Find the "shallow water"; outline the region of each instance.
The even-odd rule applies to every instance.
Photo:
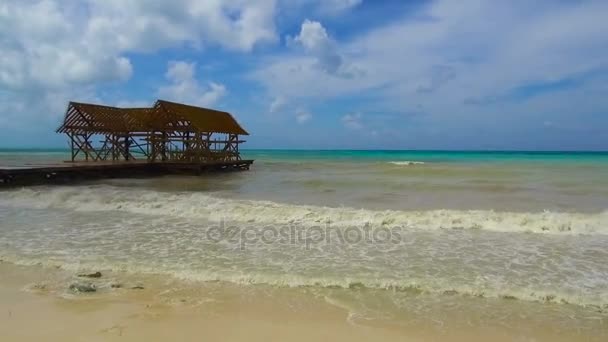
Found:
[[[221,281],[248,286],[268,286],[272,288],[306,288],[334,305],[347,308],[358,319],[386,320],[407,325],[450,317],[451,324],[485,325],[486,314],[495,317],[492,324],[521,325],[521,320],[542,321],[561,329],[580,327],[598,333],[605,333],[608,305],[608,163],[607,154],[518,154],[378,152],[294,152],[246,151],[256,162],[250,172],[152,179],[117,179],[73,186],[37,187],[0,191],[0,258],[19,264],[40,264],[68,269],[112,270],[135,274],[152,273],[195,282]],[[466,312],[459,322],[458,311]]]

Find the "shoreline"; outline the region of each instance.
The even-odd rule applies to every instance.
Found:
[[[18,266],[3,262],[0,266],[0,273],[3,279],[0,283],[0,302],[6,310],[4,319],[0,319],[0,330],[5,338],[12,341],[48,340],[67,341],[95,340],[112,341],[138,341],[165,340],[179,336],[180,340],[192,341],[206,339],[229,341],[266,341],[270,339],[287,339],[297,341],[307,341],[311,339],[362,341],[380,337],[386,340],[397,340],[402,334],[387,327],[369,327],[353,326],[347,322],[344,310],[316,301],[310,302],[302,298],[280,298],[293,304],[306,306],[306,308],[287,305],[278,305],[266,296],[247,296],[247,300],[239,300],[243,295],[236,286],[223,290],[213,285],[185,290],[197,293],[198,301],[183,299],[178,296],[166,298],[167,291],[159,279],[155,279],[156,284],[140,289],[124,289],[103,293],[69,295],[57,293],[55,289],[46,287],[47,282],[66,276],[65,272],[33,266]],[[36,329],[29,328],[35,323]]]
[[[498,322],[498,312],[478,313],[497,321],[489,325],[477,325],[472,312],[469,318],[473,323],[468,326],[453,323],[464,319],[446,301],[443,313],[434,323],[421,316],[411,317],[409,322],[386,319],[370,319],[355,313],[340,301],[313,294],[307,289],[238,285],[219,282],[187,282],[150,275],[138,275],[106,272],[99,278],[82,278],[72,271],[38,266],[21,266],[5,262],[0,262],[0,302],[6,310],[0,324],[1,334],[11,341],[56,340],[66,341],[97,340],[109,341],[128,340],[132,341],[165,340],[178,336],[182,340],[220,339],[230,341],[265,341],[269,339],[303,341],[315,340],[354,341],[366,341],[371,339],[425,341],[483,341],[487,340],[502,341],[540,341],[603,340],[608,334],[607,329],[584,333],[559,329],[548,320],[538,325],[538,320],[513,320],[514,326]],[[74,281],[98,283],[98,291],[91,294],[71,292],[68,288]],[[501,305],[512,305],[513,301],[502,300]],[[35,324],[37,329],[28,328]]]

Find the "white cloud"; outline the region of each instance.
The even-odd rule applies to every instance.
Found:
[[[130,79],[135,70],[128,53],[153,53],[163,49],[185,46],[203,50],[210,47],[239,52],[250,52],[256,45],[277,42],[274,20],[276,0],[230,0],[199,0],[84,0],[74,1],[50,0],[0,1],[0,98],[3,104],[0,108],[0,118],[20,118],[11,122],[25,127],[48,113],[54,121],[59,121],[68,100],[102,102],[96,94],[96,88],[105,83],[123,82]],[[194,78],[176,74],[171,77],[171,84],[160,91],[166,96],[202,105],[211,105],[226,94],[226,88],[219,83],[198,84]]]
[[[121,83],[130,80],[137,67],[131,59],[132,53],[153,54],[166,49],[185,48],[203,53],[210,49],[222,49],[234,53],[247,53],[264,44],[276,44],[279,40],[275,22],[277,13],[295,12],[299,18],[303,9],[314,9],[315,15],[334,15],[356,6],[361,1],[343,0],[155,0],[76,0],[72,1],[56,0],[0,0],[0,102],[0,117],[3,123],[10,122],[12,126],[26,126],[42,118],[51,122],[59,121],[68,100],[103,102],[125,106],[150,105],[149,101],[125,100],[121,101],[98,94],[102,85]],[[169,83],[157,92],[170,99],[210,106],[226,95],[226,87],[219,83],[197,81],[193,66],[177,64],[165,75]],[[275,100],[271,110],[280,110],[285,104],[284,98]],[[305,116],[300,116],[302,121],[310,120]]]
[[[269,107],[269,112],[273,114],[278,112],[284,108],[287,104],[288,102],[286,98],[281,96],[278,96],[274,98]]]
[[[279,0],[282,9],[292,10],[301,12],[303,8],[306,9],[312,9],[312,13],[322,16],[335,16],[344,13],[345,11],[352,10],[363,2],[363,0]]]
[[[201,99],[200,104],[204,106],[210,106],[216,103],[218,100],[226,95],[227,91],[224,85],[211,82],[209,85],[209,90],[204,93]]]
[[[90,49],[91,42],[84,40],[82,35],[83,29],[72,18],[77,15],[76,10],[69,5],[62,5],[58,2],[48,0],[44,1],[11,1],[0,4],[0,22],[3,26],[0,30],[0,45],[2,49],[0,60],[0,87],[15,90],[31,89],[32,87],[54,89],[76,84],[80,85],[113,80],[121,81],[130,78],[132,71],[132,65],[128,59],[118,54],[114,50],[108,51]]]
[[[148,101],[138,100],[120,100],[113,105],[120,108],[143,108],[150,107],[153,105],[152,100]]]
[[[355,8],[363,2],[363,0],[278,0],[278,7],[280,8],[282,16],[286,15],[290,16],[291,14],[296,13],[300,15],[304,12],[310,13],[320,17],[328,16],[333,17],[344,13]]]
[[[322,10],[334,13],[339,12],[353,8],[361,4],[364,0],[326,0],[321,2],[321,8]]]
[[[22,0],[0,1],[0,103],[0,115],[4,122],[24,122],[41,117],[59,119],[68,99],[99,102],[101,86],[128,81],[137,68],[130,56],[181,48],[201,55],[212,49],[221,49],[230,53],[265,52],[267,57],[248,59],[248,63],[260,63],[247,74],[266,88],[267,94],[246,96],[271,100],[260,104],[272,112],[294,113],[286,118],[304,122],[312,119],[310,113],[296,109],[338,100],[366,113],[364,118],[351,114],[341,122],[353,128],[363,126],[386,134],[380,115],[398,117],[397,123],[415,115],[415,124],[404,128],[416,133],[433,130],[463,135],[474,130],[491,133],[512,122],[552,122],[552,128],[570,126],[579,117],[608,108],[605,97],[608,74],[608,20],[608,2],[599,0],[579,1],[513,1],[505,2],[436,0],[410,6],[408,12],[374,27],[377,20],[363,21],[343,39],[325,24],[336,22],[336,15],[357,8],[361,0],[130,0]],[[157,92],[167,98],[207,106],[215,104],[228,92],[223,84],[198,80],[194,63],[177,62],[170,66],[166,74],[166,84]],[[307,17],[299,27],[290,33],[289,48],[282,51],[267,49],[256,50],[256,46],[278,43],[277,27],[289,27]],[[513,94],[530,86],[541,90],[531,96],[509,101]],[[552,83],[574,80],[571,89],[550,89]]]
[[[194,46],[209,45],[218,45],[232,50],[250,51],[257,43],[272,42],[277,39],[274,24],[275,0],[259,0],[255,1],[239,0],[228,1],[216,0],[199,1],[195,0],[150,1],[144,0],[132,0],[128,2],[120,0],[88,0],[89,6],[92,12],[87,33],[94,37],[114,37],[112,44],[124,49],[152,50],[184,43],[188,43]]]
[[[335,41],[319,22],[305,21],[293,42],[303,46],[303,52],[265,60],[251,76],[266,86],[270,94],[282,94],[296,101],[325,100],[338,97],[366,95],[375,98],[379,107],[386,110],[402,111],[421,105],[430,116],[455,117],[468,113],[490,116],[504,113],[500,106],[475,109],[464,104],[467,99],[503,97],[515,89],[536,83],[547,83],[572,78],[608,68],[608,34],[608,22],[602,18],[608,11],[608,1],[566,2],[509,2],[499,3],[470,0],[460,1],[438,0],[423,6],[415,13],[409,12],[401,19],[373,29],[344,41]],[[336,77],[345,70],[356,70],[356,80],[346,77]],[[555,98],[561,104],[568,98]],[[338,69],[337,75],[327,72]],[[332,60],[326,56],[339,56]]]
[[[60,121],[64,114],[69,101],[101,103],[93,88],[89,86],[84,86],[79,88],[48,91],[43,91],[39,89],[33,89],[29,92],[25,93],[16,92],[12,90],[0,90],[0,125],[4,131],[0,136],[0,146],[31,147],[54,146],[64,146],[64,137],[53,134],[54,130],[59,127]]]
[[[77,84],[90,84],[107,81],[123,81],[131,77],[133,66],[124,53],[138,51],[150,51],[187,44],[194,46],[216,45],[232,50],[249,51],[257,44],[276,41],[277,36],[274,25],[275,1],[271,0],[248,1],[244,0],[227,1],[213,0],[206,1],[188,0],[156,1],[134,0],[126,2],[117,0],[84,0],[80,1],[30,0],[26,1],[11,1],[0,3],[0,44],[3,52],[0,58],[0,86],[16,89],[23,89],[38,86],[49,88]]]
[[[330,40],[326,30],[319,22],[306,19],[302,24],[300,33],[293,40],[300,43],[308,50],[313,52],[317,52],[322,51],[328,49],[330,44]]]
[[[364,128],[362,121],[361,123],[362,117],[361,113],[353,113],[351,114],[347,114],[342,117],[341,120],[345,127],[350,128],[348,129],[359,130]]]
[[[307,122],[311,120],[312,118],[312,114],[309,112],[302,109],[301,109],[297,111],[296,115],[296,119],[297,123],[302,124]]]
[[[196,78],[196,63],[181,61],[173,61],[168,63],[168,69],[165,75],[170,84],[159,89],[158,94],[163,99],[208,107],[216,104],[219,99],[226,95],[227,91],[225,86],[221,84],[210,82],[205,86],[201,85]]]
[[[349,77],[353,75],[354,68],[349,68],[344,62],[343,58],[338,52],[334,41],[331,39],[326,30],[320,22],[307,19],[302,23],[300,33],[293,38],[287,37],[288,45],[290,42],[301,45],[304,49],[306,53],[314,58],[316,68],[328,74],[338,76]]]
[[[28,0],[24,1],[3,1],[0,5],[0,46],[2,50],[0,57],[0,87],[19,90],[40,87],[48,89],[111,81],[123,81],[129,79],[133,72],[133,66],[126,54],[130,52],[151,52],[184,45],[197,48],[210,46],[239,51],[251,51],[256,45],[278,41],[274,17],[278,10],[297,9],[306,4],[335,11],[342,11],[358,5],[362,0],[301,0],[291,1],[269,0],[154,0],[86,0],[72,1],[50,0]]]

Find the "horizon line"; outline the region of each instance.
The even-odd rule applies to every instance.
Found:
[[[499,153],[520,153],[524,152],[529,153],[587,153],[608,153],[608,149],[604,150],[559,150],[541,149],[537,150],[529,149],[408,149],[386,148],[373,149],[347,148],[329,148],[325,149],[307,148],[241,148],[240,151],[299,151],[303,152],[307,151],[326,152],[347,151],[356,152],[360,151],[379,152],[383,151],[396,152],[476,152]],[[55,147],[0,147],[0,152],[39,151],[37,152],[51,151],[56,152],[63,151],[70,152],[69,148]]]

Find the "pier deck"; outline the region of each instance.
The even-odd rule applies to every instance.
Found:
[[[239,160],[237,161],[229,161],[196,163],[180,162],[159,162],[137,161],[107,162],[69,162],[53,164],[6,167],[0,166],[0,187],[54,184],[69,184],[81,181],[109,178],[117,178],[152,177],[176,174],[198,175],[205,172],[224,171],[233,171],[248,170],[254,160]]]

